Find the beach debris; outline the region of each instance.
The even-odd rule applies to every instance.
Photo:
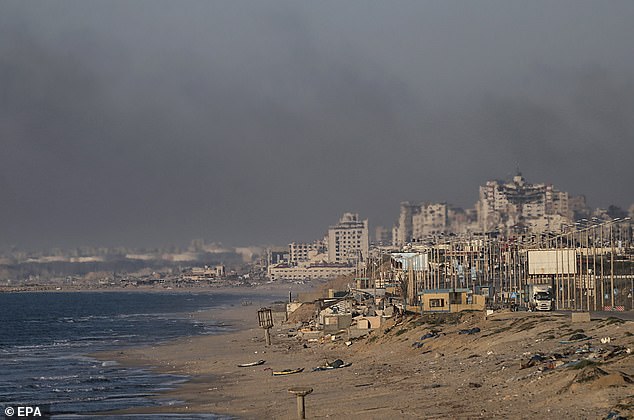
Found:
[[[605,418],[607,420],[627,420],[627,417],[625,417],[621,416],[618,412],[612,411],[611,410]]]
[[[564,365],[565,363],[564,361],[560,360],[555,360],[553,361],[549,361],[543,365],[539,368],[542,371],[547,371],[556,369]]]
[[[420,341],[423,341],[430,338],[436,338],[440,337],[440,335],[439,333],[435,331],[430,331],[432,332],[427,333],[422,336],[421,335]]]
[[[265,363],[265,360],[262,359],[257,361],[246,363],[236,365],[239,367],[249,367],[261,365]]]
[[[471,388],[478,388],[482,387],[482,384],[474,382],[469,382],[468,386]]]
[[[347,347],[348,346],[352,345],[352,341],[347,341],[344,343]]]
[[[600,340],[602,344],[607,344],[611,342],[611,337],[608,336],[608,337],[601,338]]]
[[[460,330],[458,333],[459,334],[465,334],[470,335],[475,334],[480,332],[482,330],[478,327],[472,327],[474,328]]]
[[[346,363],[342,360],[341,359],[337,359],[332,362],[325,361],[327,362],[324,365],[313,368],[313,371],[318,371],[329,370],[348,367],[349,365],[350,367],[352,363]]]
[[[288,392],[296,395],[297,399],[297,411],[299,419],[305,419],[305,406],[304,397],[309,394],[312,393],[313,389],[309,387],[295,387],[288,389]]]
[[[607,360],[620,355],[627,354],[631,354],[631,349],[623,346],[613,346],[613,348],[604,356],[604,360]]]
[[[532,355],[529,360],[525,363],[520,363],[520,370],[532,367],[539,363],[543,362],[545,359],[545,357],[538,353],[533,355]]]
[[[414,348],[418,349],[422,347],[423,347],[424,343],[420,342],[413,342],[411,346]]]
[[[304,368],[298,368],[294,369],[286,369],[279,371],[272,371],[272,375],[275,376],[281,376],[299,373],[303,372]]]
[[[575,343],[577,342],[590,340],[592,337],[586,335],[582,333],[575,333],[567,340],[561,340],[560,343],[563,344],[568,344]]]

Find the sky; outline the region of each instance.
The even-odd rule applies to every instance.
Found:
[[[528,182],[549,183],[572,194],[585,194],[591,207],[630,206],[634,200],[634,1],[557,1],[281,1],[50,0],[46,2],[2,0],[0,10],[0,247],[155,246],[187,244],[194,237],[229,245],[278,244],[319,239],[347,211],[357,212],[373,226],[391,226],[397,218],[400,201],[448,202],[468,209],[478,200],[478,187],[490,179],[509,179],[519,167]]]

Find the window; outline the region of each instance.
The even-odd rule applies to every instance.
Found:
[[[443,299],[430,299],[429,302],[430,308],[441,308],[445,306],[445,300]]]

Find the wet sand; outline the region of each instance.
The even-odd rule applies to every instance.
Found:
[[[158,398],[183,401],[183,405],[127,410],[131,413],[169,412],[212,413],[257,419],[296,419],[296,399],[287,390],[293,386],[309,386],[315,390],[306,397],[306,418],[361,418],[365,419],[404,418],[524,418],[528,419],[557,418],[599,419],[617,411],[626,417],[634,415],[634,358],[626,353],[576,369],[564,367],[543,371],[544,363],[521,368],[535,354],[572,353],[565,361],[588,356],[573,354],[588,342],[590,348],[624,346],[634,350],[634,323],[598,320],[574,325],[568,316],[554,314],[498,312],[485,320],[482,313],[467,313],[456,324],[431,318],[407,317],[397,326],[391,321],[365,339],[354,340],[350,346],[345,345],[345,335],[335,341],[307,342],[288,336],[288,326],[276,326],[272,331],[272,346],[265,346],[263,330],[257,327],[256,304],[198,315],[233,325],[236,330],[227,334],[188,338],[158,346],[130,349],[98,355],[101,359],[116,360],[125,365],[147,366],[162,372],[190,376],[192,380]],[[336,359],[351,363],[351,367],[313,372],[313,368]],[[559,343],[581,330],[593,339],[573,344]],[[272,370],[303,367],[305,372],[284,376],[272,376]],[[432,330],[440,331],[439,337],[420,341],[421,336]],[[236,365],[266,359],[263,365],[245,368]],[[457,334],[461,330],[478,326],[482,331],[474,334]],[[610,336],[611,344],[601,344],[599,338]]]

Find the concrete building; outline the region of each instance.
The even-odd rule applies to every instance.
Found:
[[[225,265],[219,264],[214,266],[194,267],[184,271],[181,276],[182,279],[188,281],[198,281],[219,279],[224,277],[226,273],[225,270]]]
[[[451,206],[446,203],[427,203],[413,204],[410,202],[402,202],[398,221],[393,230],[393,245],[401,247],[408,244],[422,241],[432,236],[441,234],[452,233],[465,233],[476,230],[477,226],[477,221],[473,210],[466,211],[460,208],[456,208]]]
[[[408,202],[408,201],[400,202],[400,212],[398,221],[393,230],[393,245],[398,246],[402,246],[412,242],[414,229],[413,224],[414,216],[418,215],[421,211],[421,205]]]
[[[280,255],[269,252],[267,274],[270,280],[305,280],[328,279],[353,273],[360,263],[364,262],[368,259],[369,251],[369,244],[368,221],[359,219],[358,213],[344,213],[338,224],[329,228],[328,233],[324,240],[310,243],[300,243],[294,242],[289,245],[285,260],[280,260]],[[274,260],[272,256],[279,257]]]
[[[386,228],[383,226],[378,226],[375,228],[375,232],[374,243],[379,245],[384,244],[389,244],[392,242],[391,239],[391,231]]]
[[[366,261],[369,253],[368,220],[361,221],[357,213],[344,213],[338,224],[330,227],[328,231],[328,261],[331,263],[342,263],[353,264]]]
[[[290,257],[287,248],[269,248],[267,251],[267,266],[275,265],[284,262],[288,262]]]
[[[319,254],[324,254],[326,250],[325,249],[326,247],[323,241],[316,241],[311,243],[302,243],[292,242],[289,246],[289,257],[288,262],[292,265],[297,265],[301,262],[305,262],[315,258]]]
[[[522,176],[519,172],[510,183],[497,180],[487,181],[485,185],[480,187],[479,200],[477,204],[478,218],[478,226],[481,231],[488,232],[496,229],[507,233],[533,230],[535,226],[548,226],[556,218],[552,217],[558,215],[565,221],[570,219],[570,213],[568,193],[557,190],[551,185],[543,184],[528,184]]]
[[[426,203],[420,205],[418,210],[412,217],[412,241],[416,241],[429,236],[443,233],[448,231],[448,207],[446,203]]]
[[[350,274],[355,271],[355,267],[348,264],[341,264],[322,262],[302,262],[295,266],[285,263],[268,266],[267,272],[269,279],[273,281],[278,280],[293,280],[297,281],[304,280],[329,279],[339,277],[337,276]]]
[[[591,210],[587,203],[585,195],[578,195],[569,197],[569,210],[571,214],[570,216],[573,221],[576,221],[585,218],[589,218],[591,214]]]

